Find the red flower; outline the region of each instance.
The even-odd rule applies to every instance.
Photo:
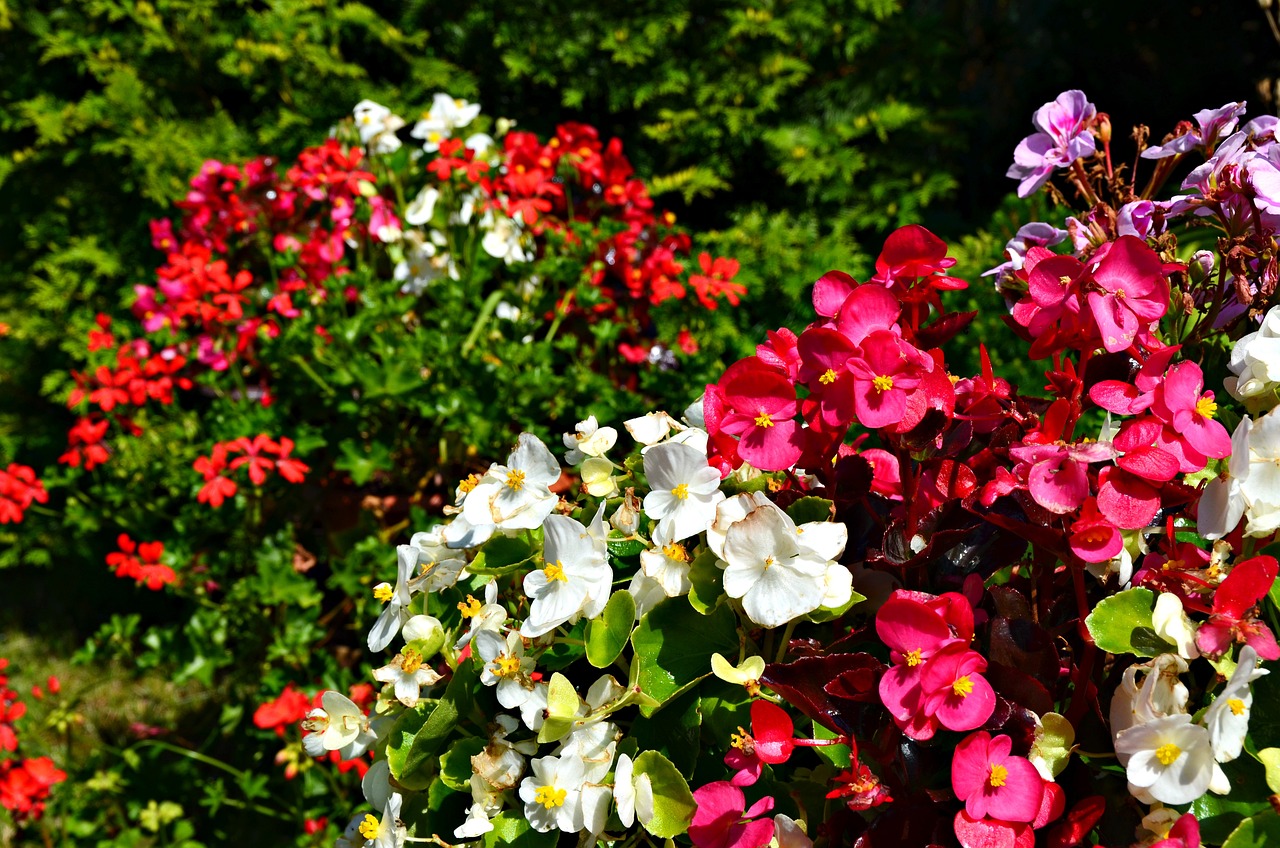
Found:
[[[1261,659],[1270,660],[1280,659],[1280,649],[1271,630],[1257,618],[1256,605],[1267,593],[1276,580],[1278,569],[1277,559],[1269,556],[1257,556],[1237,564],[1217,588],[1213,596],[1212,613],[1208,621],[1201,625],[1197,634],[1197,644],[1203,654],[1217,657],[1227,652],[1234,641],[1253,646]]]
[[[148,542],[137,544],[126,534],[121,534],[117,541],[121,550],[107,555],[106,563],[113,568],[117,577],[134,579],[139,585],[145,584],[151,591],[157,591],[166,586],[177,582],[177,576],[172,568],[161,563],[164,548],[162,542]]]
[[[48,499],[48,494],[32,468],[28,466],[11,463],[6,469],[0,472],[0,524],[19,523],[23,520],[25,512],[33,502],[46,503]]]
[[[794,726],[792,720],[785,710],[767,701],[757,700],[751,706],[752,731],[748,734],[741,726],[733,736],[731,748],[724,758],[724,763],[737,772],[731,781],[734,786],[751,785],[759,779],[763,764],[781,764],[788,760],[794,749]]]
[[[702,269],[702,274],[690,275],[689,280],[699,300],[705,308],[713,310],[719,307],[715,297],[723,296],[731,305],[736,306],[740,303],[740,296],[746,292],[746,286],[731,281],[740,269],[740,263],[735,259],[720,257],[713,260],[709,253],[703,252],[699,256],[699,263]]]

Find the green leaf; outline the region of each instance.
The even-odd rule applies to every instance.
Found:
[[[634,776],[637,780],[643,775],[648,777],[653,791],[654,814],[652,819],[644,824],[645,829],[655,836],[662,838],[672,838],[686,832],[692,819],[696,803],[685,779],[670,761],[659,752],[650,750],[640,754],[634,761]]]
[[[393,777],[407,788],[421,789],[427,786],[434,771],[431,767],[436,755],[456,726],[459,717],[470,711],[476,674],[473,663],[465,662],[459,665],[447,686],[444,695],[429,713],[423,714],[421,707],[402,715],[393,726],[387,752],[389,766]]]
[[[1128,654],[1149,657],[1174,650],[1174,646],[1168,644],[1155,634],[1152,618],[1156,597],[1155,593],[1145,588],[1134,588],[1123,591],[1100,602],[1086,619],[1086,624],[1097,646],[1108,653],[1119,655]]]
[[[821,497],[808,496],[799,499],[786,508],[786,512],[797,525],[811,522],[828,521],[833,514],[833,501]]]
[[[840,618],[854,606],[866,600],[866,597],[855,591],[851,591],[850,599],[840,606],[835,608],[822,607],[806,615],[806,620],[816,623],[823,623]]]
[[[365,446],[353,439],[344,439],[338,446],[342,455],[334,462],[334,467],[349,473],[355,486],[364,486],[377,472],[389,470],[392,465],[390,448],[382,442],[373,442]]]
[[[482,836],[484,848],[555,848],[560,832],[553,830],[543,833],[533,829],[526,818],[522,814],[512,811],[505,811],[490,819],[494,829]]]
[[[588,622],[586,629],[586,656],[591,665],[597,668],[604,668],[612,664],[626,646],[635,622],[636,608],[634,598],[628,590],[622,589],[612,595],[601,616]]]
[[[582,702],[571,682],[563,675],[556,671],[549,680],[547,716],[538,735],[538,741],[543,744],[557,741],[565,736],[572,730],[574,718]]]
[[[846,769],[850,767],[851,759],[851,748],[847,745],[815,746],[814,751],[820,756],[839,768]],[[820,739],[834,739],[838,735],[814,720],[812,724],[813,738]]]
[[[474,560],[467,568],[470,573],[484,575],[502,575],[514,572],[526,563],[534,553],[526,539],[522,537],[509,537],[497,535],[484,544]]]
[[[1044,762],[1054,776],[1060,774],[1067,765],[1075,739],[1074,727],[1064,716],[1050,712],[1039,718],[1031,751],[1029,755],[1033,762],[1038,759]]]
[[[637,680],[643,691],[663,705],[711,673],[711,654],[732,654],[738,651],[737,617],[728,606],[722,606],[705,616],[678,600],[663,602],[643,617],[631,637],[635,655],[634,663],[638,665]],[[641,707],[641,713],[650,716],[658,707]]]
[[[483,751],[487,743],[485,739],[480,737],[473,737],[457,741],[441,758],[441,768],[440,777],[446,786],[457,791],[468,791],[470,787],[469,781],[473,773],[471,758]]]
[[[1266,782],[1270,790],[1274,793],[1280,793],[1280,748],[1271,747],[1263,749],[1257,752],[1256,757],[1264,766],[1266,770]]]
[[[1243,820],[1270,809],[1264,767],[1251,758],[1243,757],[1221,766],[1232,786],[1232,792],[1226,796],[1207,793],[1192,803],[1189,810],[1200,823],[1202,841],[1208,844],[1220,844],[1236,830]],[[1254,710],[1253,718],[1261,711]]]
[[[1266,848],[1280,844],[1280,816],[1273,810],[1268,810],[1242,821],[1223,844],[1221,848]]]
[[[713,551],[704,548],[694,560],[691,565],[689,574],[691,585],[689,596],[690,604],[701,614],[706,614],[714,608],[724,594],[723,587],[723,572],[716,564],[718,559]]]
[[[702,711],[697,691],[690,691],[673,701],[658,715],[648,718],[641,716],[634,720],[627,737],[634,740],[640,750],[653,750],[662,753],[684,774],[691,774],[696,764],[701,746]]]
[[[1280,748],[1280,710],[1272,709],[1255,709],[1251,712],[1249,724],[1249,736],[1258,751],[1269,748]],[[1254,703],[1261,705],[1272,705],[1280,703],[1280,674],[1273,672],[1253,682]]]
[[[607,544],[608,552],[611,557],[621,559],[635,557],[648,548],[648,547],[643,541],[635,539],[625,540],[618,540],[608,539]]]

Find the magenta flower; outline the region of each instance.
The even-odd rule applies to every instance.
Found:
[[[1023,445],[1009,449],[1009,454],[1021,463],[1015,471],[1020,475],[1025,471],[1031,497],[1042,507],[1057,514],[1070,513],[1081,506],[1090,493],[1089,464],[1111,459],[1115,454],[1106,443],[1090,442],[1069,445],[1056,443]]]
[[[1133,236],[1121,236],[1110,248],[1094,270],[1091,277],[1099,290],[1090,291],[1087,297],[1088,304],[1100,331],[1103,346],[1111,353],[1127,349],[1140,334],[1147,335],[1149,327],[1164,315],[1168,308],[1169,291],[1161,260],[1143,241]]]
[[[1237,564],[1217,588],[1213,597],[1212,613],[1209,619],[1198,628],[1197,644],[1202,653],[1215,657],[1225,654],[1235,642],[1251,645],[1262,660],[1280,659],[1280,649],[1271,630],[1257,618],[1255,606],[1267,593],[1275,581],[1278,570],[1277,560],[1269,556],[1257,556]]]
[[[1200,848],[1201,844],[1198,821],[1192,813],[1184,813],[1169,830],[1167,838],[1154,844],[1150,848]]]
[[[952,763],[952,782],[955,793],[965,804],[965,812],[974,819],[989,817],[1007,822],[1026,823],[1035,821],[1043,799],[1045,782],[1035,767],[1025,758],[1011,755],[1012,739],[1004,734],[993,738],[985,731],[970,735],[957,746]]]
[[[1047,182],[1053,171],[1069,167],[1077,159],[1095,154],[1096,147],[1090,128],[1096,116],[1096,109],[1081,90],[1070,90],[1059,95],[1054,101],[1045,104],[1033,115],[1033,123],[1038,132],[1023,139],[1014,151],[1014,162],[1005,175],[1020,181],[1017,191],[1019,197],[1027,197]]]
[[[757,346],[757,355],[763,363],[785,373],[792,380],[797,379],[801,362],[797,346],[798,339],[794,332],[785,327],[775,331],[766,331],[767,342]]]
[[[987,661],[978,652],[970,650],[967,646],[957,642],[949,645],[929,659],[920,675],[920,686],[925,695],[923,703],[924,712],[936,718],[940,724],[950,730],[959,731],[973,730],[986,722],[992,715],[996,702],[995,693],[981,673],[987,669]]]
[[[1172,346],[1159,349],[1150,354],[1137,373],[1133,384],[1115,380],[1100,381],[1091,388],[1089,394],[1090,398],[1101,407],[1117,414],[1136,415],[1148,409],[1154,400],[1156,388],[1162,383],[1167,366],[1180,346]]]
[[[836,323],[837,329],[855,344],[859,344],[871,333],[882,330],[897,333],[896,325],[901,312],[901,304],[887,289],[871,285],[858,286],[847,297],[839,310]]]
[[[741,459],[762,470],[773,471],[792,467],[803,452],[803,436],[799,424],[795,419],[798,409],[794,386],[786,376],[765,364],[757,357],[749,357],[733,365],[723,377],[720,385],[727,410],[720,422],[719,431],[741,437],[736,451]]]
[[[1072,524],[1069,544],[1073,553],[1085,562],[1097,563],[1109,561],[1120,553],[1123,548],[1123,536],[1119,529],[1105,518],[1098,510],[1096,500],[1091,498],[1085,502],[1079,518]]]
[[[787,761],[795,748],[794,735],[794,725],[789,715],[781,708],[766,701],[758,700],[752,704],[751,711],[752,726],[749,734],[741,726],[733,736],[731,748],[724,758],[724,763],[737,772],[731,781],[734,786],[752,785],[758,780],[764,763],[779,764]]]
[[[879,690],[881,700],[899,726],[913,739],[922,740],[933,737],[937,723],[925,709],[925,691],[922,685],[925,662],[948,645],[959,642],[942,614],[918,600],[896,593],[881,607],[876,616],[876,632],[881,641],[890,648],[890,658],[893,665],[880,679]],[[970,610],[970,632],[972,632],[972,614]]]
[[[773,797],[764,797],[745,810],[745,797],[741,789],[726,781],[718,781],[703,786],[693,793],[697,806],[687,834],[697,848],[763,848],[773,837],[775,825],[772,819],[752,820],[772,810],[774,802]]]
[[[1181,362],[1170,366],[1162,383],[1155,390],[1151,411],[1164,422],[1172,426],[1174,432],[1196,452],[1206,457],[1221,458],[1231,456],[1231,438],[1224,426],[1214,419],[1217,409],[1214,392],[1203,392],[1204,378],[1200,368],[1195,362]]]
[[[1108,466],[1099,471],[1097,501],[1098,509],[1107,520],[1122,529],[1135,529],[1147,526],[1159,511],[1160,503],[1160,490],[1137,475],[1117,466]]]
[[[898,424],[906,414],[908,393],[918,386],[924,374],[934,368],[932,359],[892,332],[877,329],[862,340],[860,354],[849,360],[848,365],[854,380],[854,405],[858,422],[868,429],[877,429]]]
[[[798,379],[809,389],[811,399],[818,404],[823,424],[832,428],[850,424],[855,418],[854,377],[846,365],[859,350],[846,336],[835,330],[819,327],[806,330],[800,337],[798,346],[801,363]]]
[[[1237,125],[1239,117],[1245,112],[1246,102],[1232,102],[1213,110],[1201,110],[1193,115],[1198,126],[1194,127],[1188,122],[1179,123],[1179,134],[1164,144],[1148,148],[1142,152],[1141,157],[1147,159],[1161,159],[1188,152],[1198,147],[1211,148],[1220,139],[1230,135]]]

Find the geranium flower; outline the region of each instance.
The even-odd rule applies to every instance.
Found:
[[[1019,197],[1027,197],[1041,187],[1055,170],[1069,167],[1075,160],[1094,154],[1096,149],[1094,140],[1089,128],[1096,116],[1096,109],[1081,90],[1070,90],[1059,95],[1056,100],[1043,105],[1033,116],[1033,123],[1039,132],[1023,139],[1015,149],[1014,160],[1006,175],[1020,181],[1017,191]]]

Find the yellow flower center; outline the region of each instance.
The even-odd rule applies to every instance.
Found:
[[[367,840],[375,839],[378,836],[379,824],[378,820],[371,814],[366,814],[359,826],[358,830],[359,834]]]
[[[431,131],[428,135],[428,139],[429,143],[438,144],[444,137],[440,132],[436,131]]]
[[[1064,286],[1064,287],[1069,285],[1071,281],[1071,277],[1064,275],[1060,276],[1058,281],[1060,285]]]
[[[891,390],[894,386],[894,382],[892,377],[887,375],[879,375],[874,378],[872,382],[874,388],[878,391],[883,392]]]
[[[499,655],[494,661],[494,674],[503,678],[515,676],[519,673],[521,661],[519,657],[505,653]]]
[[[905,661],[908,667],[913,667],[919,665],[922,660],[922,654],[919,649],[915,649],[908,652],[905,656]]]
[[[756,426],[764,428],[775,426],[771,416],[768,412],[761,411],[759,415],[756,417],[754,422]]]
[[[838,378],[837,372],[833,369],[828,368],[820,377],[819,381],[824,384],[830,384],[835,382]]]
[[[535,794],[535,802],[543,805],[545,809],[550,809],[564,805],[567,792],[565,789],[556,787],[551,785],[546,785],[538,788]]]
[[[523,488],[526,475],[523,470],[515,469],[508,472],[506,485],[514,491],[519,491]]]
[[[412,674],[419,670],[423,663],[424,659],[422,655],[417,651],[412,649],[405,649],[402,653],[402,671],[406,674]]]
[[[383,583],[374,587],[373,591],[373,595],[375,599],[382,603],[386,603],[390,601],[395,593],[393,589],[388,583]]]
[[[1166,743],[1155,750],[1156,757],[1162,765],[1168,766],[1175,762],[1183,751],[1176,745],[1172,743]]]
[[[962,698],[966,697],[973,692],[974,684],[968,675],[960,677],[954,681],[952,688],[955,695]]]
[[[754,738],[741,726],[737,727],[738,732],[731,734],[731,747],[738,749],[742,751],[749,756],[754,753]]]
[[[1209,418],[1214,418],[1218,407],[1215,401],[1207,395],[1200,398],[1196,405],[1195,409],[1197,414]]]
[[[690,558],[684,546],[678,543],[670,543],[662,547],[663,554],[668,558],[682,562],[688,562]]]
[[[678,485],[671,490],[672,495],[679,500],[684,500],[688,498],[688,485],[683,483]]]
[[[475,474],[471,474],[465,479],[459,483],[459,489],[463,494],[467,494],[475,488],[479,481],[479,477]]]
[[[468,595],[465,602],[458,602],[457,607],[464,618],[470,618],[479,614],[482,605],[478,600],[471,595]]]
[[[776,560],[773,556],[769,556],[764,560],[763,567],[766,570],[775,564]]]
[[[1245,711],[1245,704],[1242,699],[1233,698],[1228,700],[1227,704],[1233,714],[1238,716],[1243,714]]]
[[[548,563],[543,570],[548,580],[556,580],[567,583],[568,579],[564,572],[562,562],[558,560],[554,563]]]
[[[1003,787],[1006,783],[1008,776],[1008,771],[1005,766],[997,764],[990,764],[990,772],[988,780],[990,786],[994,788]]]

